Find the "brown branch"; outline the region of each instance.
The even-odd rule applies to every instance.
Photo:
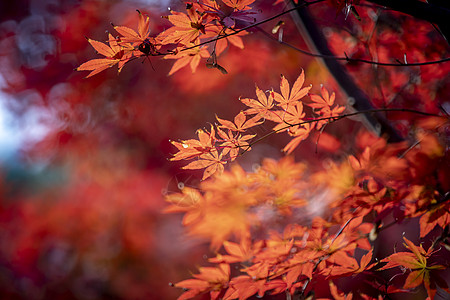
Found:
[[[423,112],[411,109],[401,108],[382,108],[378,109],[373,109],[361,111],[358,111],[337,116],[316,118],[308,120],[293,124],[289,124],[285,127],[270,132],[250,143],[246,146],[241,147],[237,146],[237,148],[243,148],[245,147],[244,152],[238,155],[240,156],[247,152],[254,145],[259,142],[267,138],[276,133],[281,132],[291,127],[298,126],[305,124],[317,122],[325,120],[329,121],[329,123],[333,123],[340,120],[353,116],[364,114],[371,114],[383,112],[405,112],[427,116],[442,117],[442,116],[435,114]]]
[[[390,67],[401,67],[416,66],[420,66],[450,62],[450,57],[441,59],[439,60],[423,62],[413,63],[403,63],[397,60],[397,63],[377,62],[372,60],[351,58],[345,55],[345,51],[343,56],[327,55],[318,53],[314,53],[301,49],[286,42],[278,39],[269,33],[265,31],[258,27],[257,29],[262,33],[271,39],[296,51],[309,56],[314,57],[339,61],[345,61],[351,63],[364,63],[374,65]]]

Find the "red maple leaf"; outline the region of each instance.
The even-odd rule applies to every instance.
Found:
[[[401,252],[395,253],[384,259],[380,262],[387,262],[387,265],[378,270],[383,270],[399,266],[405,267],[411,270],[407,278],[403,287],[405,289],[411,289],[417,287],[423,283],[431,300],[432,298],[433,300],[436,293],[437,285],[444,289],[448,289],[448,287],[444,280],[437,275],[434,271],[445,269],[446,267],[442,265],[432,265],[428,263],[428,258],[435,252],[431,246],[426,252],[421,245],[419,247],[415,245],[410,241],[404,237],[405,245],[411,252]]]

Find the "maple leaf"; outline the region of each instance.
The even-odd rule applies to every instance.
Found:
[[[165,197],[166,201],[171,203],[172,205],[165,208],[164,211],[165,213],[184,212],[183,221],[182,220],[184,226],[188,226],[200,218],[201,214],[201,210],[202,204],[205,201],[203,197],[200,192],[196,189],[188,187],[184,187],[181,193],[177,193],[171,194]]]
[[[376,264],[374,263],[370,265],[369,264],[372,259],[373,253],[373,248],[369,252],[362,257],[359,266],[356,260],[352,257],[346,256],[344,260],[340,262],[340,266],[334,266],[331,270],[330,276],[340,276],[358,274],[364,271],[373,267]]]
[[[245,114],[251,115],[255,114],[261,118],[272,121],[276,122],[281,120],[281,117],[272,110],[274,106],[274,93],[272,90],[269,94],[268,98],[263,91],[256,86],[256,92],[257,100],[249,98],[240,99],[240,101],[250,108],[244,111]]]
[[[114,28],[121,36],[120,40],[125,43],[130,43],[135,46],[144,42],[148,39],[150,35],[149,24],[149,18],[148,16],[145,18],[142,13],[138,10],[139,15],[138,32],[128,27],[124,26],[114,26]]]
[[[196,73],[195,72],[199,64],[201,59],[209,57],[209,53],[205,48],[201,47],[197,47],[182,51],[177,51],[177,54],[171,55],[165,55],[163,59],[177,59],[177,60],[172,67],[168,74],[169,76],[171,75],[180,69],[188,65],[189,64],[191,68],[192,73]],[[198,42],[195,44],[190,44],[193,46],[198,44]],[[178,50],[182,50],[182,48],[178,48]]]
[[[218,56],[227,48],[229,44],[236,46],[237,48],[244,49],[244,44],[241,36],[248,34],[244,31],[235,34],[233,30],[228,28],[224,28],[220,26],[211,25],[207,29],[205,34],[201,36],[201,39],[212,40],[217,39],[213,45],[213,52]],[[223,38],[216,39],[221,36]]]
[[[249,228],[254,222],[250,213],[248,213],[248,207],[247,203],[240,203],[235,200],[233,201],[224,195],[217,195],[212,199],[207,197],[207,204],[202,207],[202,216],[201,220],[192,225],[189,229],[189,232],[194,235],[207,238],[211,240],[210,244],[212,249],[217,249],[232,235],[239,237],[248,235]],[[214,201],[220,202],[216,204]]]
[[[223,3],[232,8],[239,10],[247,9],[249,5],[256,1],[254,0],[222,0]]]
[[[201,192],[184,187],[181,193],[173,194],[166,197],[172,205],[165,210],[167,212],[187,212],[182,222],[188,226],[189,233],[195,236],[206,238],[211,240],[211,248],[218,249],[232,234],[241,239],[243,248],[250,250],[250,245],[246,246],[246,242],[242,240],[249,237],[248,231],[250,226],[254,221],[253,214],[247,210],[256,203],[252,191],[247,188],[246,178],[247,174],[242,168],[237,165],[233,165],[230,172],[228,171],[202,182],[200,186]],[[258,244],[259,243],[255,243],[252,248],[252,252]]]
[[[325,108],[328,108],[334,105],[335,98],[335,94],[334,92],[330,95],[329,93],[323,85],[321,88],[321,96],[319,95],[311,94],[310,97],[313,102],[313,103],[306,104],[313,108],[315,108],[321,110]]]
[[[203,24],[204,18],[196,11],[194,7],[189,7],[191,8],[187,8],[187,15],[181,12],[171,11],[172,15],[166,17],[174,26],[161,33],[158,37],[161,41],[162,44],[175,43],[179,43],[187,46],[191,44],[196,42],[199,37],[201,33],[205,34],[205,24]]]
[[[88,78],[101,72],[117,64],[118,64],[118,72],[120,72],[127,61],[128,62],[132,56],[130,52],[124,52],[124,46],[119,45],[116,39],[109,33],[109,46],[101,42],[90,39],[87,39],[94,49],[100,54],[106,57],[102,59],[93,59],[86,62],[80,65],[76,70],[79,71],[93,71],[84,78]]]
[[[243,270],[255,278],[264,278],[268,276],[269,269],[267,264],[272,264],[277,262],[283,260],[283,258],[289,255],[294,244],[294,239],[290,239],[292,240],[279,242],[281,241],[275,240],[277,241],[267,240],[266,243],[266,248],[255,256],[254,262],[260,262],[260,265],[256,264]]]
[[[313,127],[310,123],[306,123],[301,127],[297,128],[295,131],[291,130],[289,131],[290,135],[294,136],[294,137],[283,149],[284,152],[289,155],[291,153],[297,148],[301,141],[305,140],[309,135],[310,132],[312,131]]]
[[[321,110],[319,112],[322,118],[328,118],[328,120],[321,120],[317,122],[317,129],[320,130],[324,124],[331,122],[334,118],[332,117],[339,117],[341,114],[345,109],[345,107],[341,106],[336,106],[332,108],[324,108]]]
[[[228,129],[228,133],[226,133],[219,128],[217,131],[219,136],[223,139],[223,142],[218,146],[223,147],[222,155],[224,156],[229,153],[231,161],[234,161],[239,154],[240,148],[248,151],[252,149],[247,141],[255,137],[257,135],[246,135],[242,136],[242,135],[237,133],[235,136],[232,131]]]
[[[298,101],[295,105],[287,106],[284,113],[282,117],[282,121],[278,121],[279,123],[273,129],[274,131],[281,132],[288,130],[288,132],[295,132],[304,124],[300,125],[304,120],[302,119],[305,117],[305,113],[303,111],[303,103]]]
[[[311,94],[310,97],[313,103],[308,103],[307,105],[315,109],[318,109],[317,113],[323,118],[330,118],[330,120],[322,120],[318,121],[316,125],[317,129],[321,129],[324,124],[329,123],[332,119],[332,117],[336,117],[340,115],[345,109],[345,107],[337,105],[332,108],[334,104],[335,100],[335,94],[334,92],[330,95],[323,85],[321,88],[321,96],[319,95]]]
[[[256,175],[258,181],[263,182],[265,181],[272,185],[274,180],[281,182],[286,181],[295,181],[301,178],[306,168],[305,164],[299,163],[295,163],[294,158],[290,156],[286,156],[281,159],[277,161],[273,159],[267,158],[264,159],[260,170]],[[269,179],[269,181],[265,180]]]
[[[227,263],[246,262],[250,261],[256,253],[258,253],[263,246],[263,241],[259,241],[253,244],[252,244],[248,236],[247,238],[242,238],[239,244],[227,241],[223,243],[224,248],[229,255],[224,255],[218,254],[217,257],[209,259],[210,262],[219,263]]]
[[[385,142],[379,144],[375,144],[369,147],[366,147],[358,160],[351,156],[349,157],[349,161],[356,172],[361,176],[368,174],[381,179],[404,178],[408,175],[409,166],[407,161],[398,157],[398,153],[404,149],[405,145],[401,144],[387,146]]]
[[[421,216],[420,221],[420,238],[425,237],[432,230],[438,225],[442,228],[444,228],[450,224],[450,201],[445,202],[440,204],[435,204],[428,208],[426,213]]]
[[[272,295],[283,293],[289,289],[288,285],[284,280],[280,279],[274,279],[276,280],[271,280],[266,282],[265,285],[265,291],[269,291],[272,290]]]
[[[191,139],[178,142],[170,141],[179,151],[169,160],[174,161],[185,159],[189,159],[193,158],[202,154],[208,153],[212,151],[217,151],[214,145],[216,140],[214,127],[211,124],[211,129],[209,133],[201,129],[197,130],[198,140]]]
[[[244,112],[241,111],[238,115],[236,115],[234,119],[234,123],[230,121],[221,119],[216,116],[216,118],[219,122],[221,124],[220,127],[229,129],[229,130],[241,132],[245,132],[246,129],[250,128],[263,123],[263,121],[258,121],[261,119],[258,117],[254,117],[250,119],[246,120],[246,116],[245,116]]]
[[[251,23],[256,21],[254,15],[258,14],[259,12],[255,10],[248,6],[255,1],[253,0],[226,0],[222,2],[229,7],[233,8],[233,12],[229,13],[225,7],[224,11],[226,12],[221,14],[222,20],[220,22],[229,28],[233,28],[236,21],[242,21],[247,23]]]
[[[213,180],[209,181],[202,182],[201,187],[206,191],[213,192],[219,195],[225,193],[228,198],[229,195],[231,199],[228,199],[226,204],[230,204],[231,200],[234,200],[241,204],[251,205],[254,204],[254,200],[251,199],[252,194],[248,187],[249,184],[248,175],[238,164],[234,164],[231,166],[231,170],[214,177]],[[245,199],[234,199],[237,198],[241,198],[244,192],[246,196],[249,196]]]
[[[291,90],[289,84],[288,80],[281,74],[281,79],[280,88],[281,94],[274,92],[274,100],[280,103],[278,105],[285,109],[291,104],[295,103],[297,101],[306,96],[311,88],[311,86],[302,88],[305,78],[303,69],[301,73],[297,78]]]
[[[196,279],[190,279],[184,280],[175,284],[176,287],[187,289],[178,299],[179,300],[189,299],[201,293],[210,292],[210,296],[212,300],[217,299],[222,289],[228,285],[230,274],[230,268],[229,264],[219,264],[218,268],[210,267],[205,267],[199,268],[200,273],[192,276]]]
[[[231,279],[228,290],[224,293],[223,300],[228,300],[235,299],[244,300],[249,298],[258,292],[258,296],[261,297],[264,295],[265,289],[266,280],[263,279],[259,280],[255,280],[251,277],[247,275],[241,275]]]
[[[218,154],[218,150],[212,151],[208,153],[200,155],[197,160],[196,160],[181,168],[186,169],[201,169],[205,168],[202,179],[203,181],[212,175],[217,172],[222,173],[224,169],[224,165],[227,162],[222,161],[222,154]]]
[[[260,169],[250,177],[251,182],[256,183],[258,187],[259,199],[260,203],[265,203],[277,209],[280,214],[287,215],[291,214],[293,208],[303,206],[307,204],[306,200],[301,197],[299,193],[299,180],[301,177],[305,168],[304,164],[294,163],[294,162],[292,157],[287,156],[278,161],[270,159],[265,159]]]
[[[420,248],[415,245],[404,236],[405,246],[412,252],[401,252],[395,253],[384,259],[380,262],[387,262],[387,264],[378,270],[383,270],[399,266],[402,266],[412,270],[408,276],[403,287],[405,289],[411,289],[417,287],[423,283],[427,291],[429,297],[433,299],[436,292],[436,284],[441,285],[442,288],[446,289],[448,288],[444,280],[441,279],[438,275],[433,273],[437,270],[445,269],[447,267],[440,265],[428,265],[427,258],[433,254],[433,249],[431,246],[426,252],[420,244]]]
[[[328,235],[328,228],[332,225],[319,217],[315,217],[312,222],[312,224],[304,250],[303,250],[309,259],[315,259],[327,256],[327,260],[326,261],[337,265],[340,262],[346,261],[347,253],[353,254],[353,252],[356,247],[356,243],[343,232],[333,237]],[[327,276],[328,276],[331,271],[330,269],[323,269],[325,261],[324,259],[323,263],[319,264],[319,269],[322,268],[322,273]]]

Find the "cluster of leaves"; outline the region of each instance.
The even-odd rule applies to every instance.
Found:
[[[166,196],[171,205],[166,212],[185,212],[183,222],[191,234],[209,239],[213,248],[218,250],[222,243],[225,253],[208,260],[218,266],[200,268],[200,274],[174,285],[187,290],[178,299],[187,299],[199,294],[209,292],[212,299],[246,299],[254,295],[287,293],[292,296],[305,296],[328,282],[331,295],[336,299],[350,299],[353,295],[367,299],[378,299],[392,293],[408,292],[423,284],[432,300],[438,287],[448,291],[448,285],[439,272],[449,267],[448,261],[442,259],[448,252],[448,234],[450,219],[448,195],[442,192],[439,186],[447,188],[449,175],[444,162],[449,153],[440,143],[435,131],[447,122],[443,117],[422,121],[422,131],[417,135],[421,146],[409,148],[405,143],[389,145],[382,138],[369,141],[360,155],[350,156],[340,164],[333,163],[325,170],[309,173],[305,164],[295,163],[290,155],[279,161],[266,159],[256,172],[247,172],[237,165],[222,174],[217,174],[201,184],[199,189],[184,187],[181,192]],[[379,233],[389,227],[388,221],[394,217],[394,224],[413,219],[420,221],[420,238],[426,238],[433,229],[440,233],[426,251],[405,237],[405,244],[409,252],[398,252],[384,258],[375,256],[373,246]],[[359,289],[344,295],[333,282],[349,276],[363,278],[364,282]],[[326,201],[323,217],[315,217],[310,224],[301,225],[298,215],[304,215],[315,201]],[[383,270],[399,267],[407,277],[402,285],[398,286],[382,277]],[[278,227],[282,223],[283,234],[274,231],[267,235],[261,234],[260,229]],[[360,260],[356,260],[355,253],[367,252]]]
[[[216,1],[206,0],[186,4],[186,13],[174,11],[168,16],[163,16],[173,25],[156,36],[150,36],[149,17],[145,17],[139,10],[138,32],[126,26],[113,26],[120,36],[114,37],[109,33],[109,46],[101,42],[89,39],[88,40],[98,53],[106,57],[101,59],[94,59],[84,63],[78,67],[76,71],[92,71],[87,77],[94,75],[117,64],[119,73],[125,64],[140,57],[157,56],[164,56],[164,59],[177,59],[168,75],[170,75],[189,64],[194,73],[202,58],[209,58],[206,65],[210,68],[217,68],[223,73],[227,73],[225,69],[217,63],[217,57],[231,44],[240,48],[245,47],[240,36],[245,35],[245,31],[235,32],[240,23],[256,22],[255,15],[259,13],[248,6],[255,0],[237,1],[224,0],[220,6]],[[172,46],[172,50],[167,48],[164,52],[160,51],[162,46]],[[202,45],[209,42],[212,48],[207,51],[207,46]]]
[[[171,160],[195,160],[182,168],[187,169],[204,169],[203,180],[218,172],[222,172],[226,163],[234,161],[241,153],[251,150],[251,144],[256,138],[256,134],[247,134],[250,129],[267,121],[271,121],[276,124],[273,128],[273,132],[277,133],[286,131],[293,138],[283,149],[288,155],[296,148],[302,140],[306,139],[314,128],[320,129],[326,124],[338,118],[346,108],[335,104],[335,93],[330,94],[322,85],[321,95],[310,94],[310,102],[305,104],[312,108],[311,117],[306,117],[302,98],[306,97],[313,86],[303,87],[305,79],[303,70],[294,83],[291,90],[288,80],[281,75],[280,93],[271,90],[267,94],[256,86],[256,93],[257,99],[245,98],[239,100],[248,107],[236,115],[233,121],[226,120],[216,117],[219,124],[212,125],[209,132],[201,129],[197,131],[198,139],[185,140],[171,143],[179,150]]]

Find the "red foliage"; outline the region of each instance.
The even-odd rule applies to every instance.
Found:
[[[311,39],[299,40],[298,30],[286,15],[297,10],[272,1],[236,0],[186,2],[171,8],[169,15],[157,18],[158,8],[141,11],[120,2],[81,2],[79,7],[63,2],[54,9],[30,0],[30,17],[20,13],[0,25],[3,90],[9,94],[8,105],[24,123],[28,112],[38,107],[47,129],[45,136],[23,147],[21,169],[6,161],[0,170],[0,292],[7,299],[161,299],[207,297],[214,299],[246,299],[257,297],[272,299],[381,299],[397,295],[436,299],[449,292],[450,204],[448,81],[449,68],[445,26],[432,24],[365,2],[340,0],[296,3],[309,9],[320,31],[324,33],[335,56],[313,53],[324,59],[340,59],[353,84],[370,103],[348,98],[349,92],[330,67],[331,76],[316,63],[298,58]],[[101,21],[117,23],[104,42]],[[209,264],[186,276],[205,252]],[[370,125],[366,131],[359,122],[369,125],[371,117],[389,126]],[[87,80],[70,70],[77,64],[76,71],[90,71]],[[101,57],[92,59],[92,50],[78,51],[89,44]],[[395,133],[402,142],[393,143],[387,134]],[[117,65],[120,77],[106,71]],[[166,213],[183,213],[180,227],[177,217]],[[83,41],[82,34],[101,38]],[[181,295],[168,285],[183,289]],[[206,128],[194,130],[209,120]],[[188,137],[169,141],[169,137]]]

